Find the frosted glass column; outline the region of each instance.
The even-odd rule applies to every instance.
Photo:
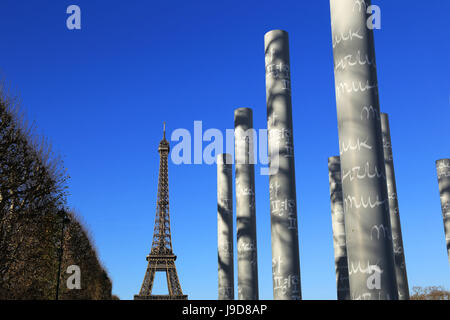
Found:
[[[442,159],[436,161],[436,167],[437,171],[439,188],[441,204],[443,217],[446,245],[447,252],[449,257],[449,264],[450,262],[450,159]]]
[[[234,273],[233,250],[233,210],[232,177],[232,158],[230,154],[219,154],[217,157],[217,206],[218,250],[218,300],[234,300]]]
[[[373,32],[366,24],[369,17],[365,8],[370,5],[370,1],[346,0],[331,0],[330,2],[337,112],[344,208],[345,214],[345,225],[351,299],[370,299],[379,300],[398,299],[388,200],[381,130],[379,99]]]
[[[266,85],[267,119],[268,132],[270,203],[271,225],[272,259],[273,287],[274,300],[301,300],[300,264],[299,255],[297,209],[293,133],[289,47],[288,32],[281,30],[273,30],[266,33],[264,38],[265,50]]]
[[[408,284],[405,259],[403,245],[398,202],[395,176],[390,132],[389,119],[387,114],[383,113],[381,115],[381,122],[385,163],[385,167],[390,213],[390,218],[393,244],[394,258],[399,300],[409,300],[409,288]]]
[[[254,169],[254,136],[252,110],[248,108],[240,108],[235,110],[234,116],[235,128],[235,153],[236,159],[235,170],[236,192],[237,245],[238,262],[238,296],[239,300],[255,300],[259,299],[258,290],[257,245],[256,232],[255,184]]]
[[[338,300],[350,300],[349,278],[346,247],[344,210],[342,194],[341,169],[339,156],[335,156],[328,159],[329,178],[330,190],[330,197],[332,220],[333,242],[334,248],[335,262],[337,293]]]

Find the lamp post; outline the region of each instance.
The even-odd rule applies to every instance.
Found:
[[[61,233],[60,245],[58,249],[58,273],[57,278],[56,293],[55,300],[58,300],[59,296],[60,276],[61,272],[61,268],[63,251],[64,233],[66,224],[70,223],[70,220],[65,210],[64,209],[60,210],[59,210],[57,214],[61,219],[62,220]]]

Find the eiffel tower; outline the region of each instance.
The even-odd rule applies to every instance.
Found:
[[[169,205],[168,182],[168,156],[170,149],[169,143],[165,137],[165,122],[163,138],[160,142],[158,150],[160,157],[160,162],[158,188],[156,216],[151,251],[147,257],[148,265],[142,286],[138,295],[133,296],[135,300],[186,300],[188,296],[183,294],[176,270],[175,264],[176,256],[173,252],[172,247],[170,227]],[[164,271],[166,275],[168,291],[168,295],[151,295],[156,271]]]

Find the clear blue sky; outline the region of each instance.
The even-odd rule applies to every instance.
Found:
[[[36,121],[39,131],[53,142],[54,150],[62,156],[71,176],[69,204],[78,210],[91,231],[101,258],[113,282],[113,292],[127,300],[139,291],[147,264],[145,258],[151,246],[156,202],[158,163],[157,147],[162,135],[162,122],[166,120],[169,133],[178,127],[192,131],[194,119],[203,121],[203,128],[233,128],[233,110],[237,107],[253,107],[255,128],[266,128],[266,116],[263,35],[271,29],[284,29],[290,33],[291,69],[302,289],[304,299],[336,299],[327,162],[328,157],[338,154],[338,145],[329,6],[328,1],[138,1],[50,0],[30,1],[2,0],[0,4],[0,75],[7,83],[12,94],[19,96],[28,118]],[[449,127],[450,111],[449,20],[450,4],[449,0],[409,1],[372,1],[381,7],[382,19],[381,29],[375,32],[381,110],[389,114],[409,286],[443,285],[450,289],[450,270],[447,258],[435,166],[435,159],[450,157]],[[176,165],[169,163],[170,203],[173,247],[178,256],[177,267],[183,290],[192,299],[217,299],[216,168],[211,165]],[[268,177],[256,175],[256,197],[260,298],[272,299],[271,257]],[[71,4],[80,5],[82,15],[82,30],[70,32],[66,27],[66,8]]]

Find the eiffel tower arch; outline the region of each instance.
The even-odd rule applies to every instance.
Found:
[[[169,143],[165,137],[165,123],[163,138],[160,142],[158,150],[160,157],[159,177],[158,186],[157,204],[154,231],[151,252],[147,257],[148,265],[139,294],[134,296],[134,300],[186,300],[188,296],[183,294],[175,265],[176,255],[174,255],[172,247],[170,226],[169,203],[168,180],[168,155],[170,151]],[[153,286],[155,275],[158,271],[165,272],[167,281],[168,295],[152,295]]]

